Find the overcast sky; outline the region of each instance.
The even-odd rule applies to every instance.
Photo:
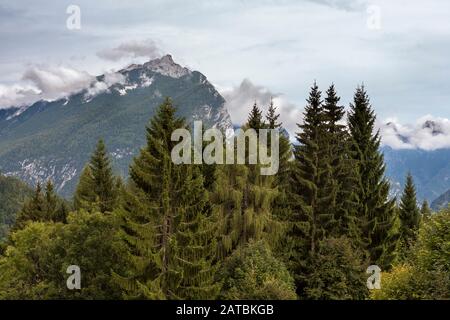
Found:
[[[192,69],[201,71],[227,97],[237,103],[275,94],[288,113],[285,118],[297,117],[304,105],[310,86],[315,79],[324,92],[331,82],[335,83],[343,104],[348,105],[355,87],[364,81],[379,119],[395,118],[402,123],[411,123],[426,115],[445,118],[450,118],[450,1],[444,0],[379,0],[368,1],[362,0],[211,0],[91,1],[78,0],[64,1],[32,0],[10,1],[0,0],[0,108],[16,100],[19,90],[61,90],[59,86],[66,76],[74,78],[77,86],[82,86],[87,76],[109,72],[134,62],[141,62],[165,53],[171,53],[175,61]],[[67,7],[72,4],[79,6],[81,13],[81,29],[67,29]],[[230,105],[232,117],[235,122],[240,121],[247,111]],[[43,73],[54,81],[42,81]]]

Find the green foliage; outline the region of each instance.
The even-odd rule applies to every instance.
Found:
[[[56,223],[30,222],[22,229],[11,234],[11,241],[0,261],[0,299],[116,299],[121,297],[120,288],[112,281],[111,272],[112,267],[124,269],[127,265],[121,246],[116,237],[116,229],[112,219],[99,213],[88,213],[84,211],[69,214],[67,224]],[[65,282],[69,276],[66,272],[69,265],[77,265],[81,268],[82,290],[68,290]]]
[[[392,232],[395,219],[394,199],[389,200],[389,183],[384,176],[385,168],[383,157],[379,150],[380,144],[380,137],[378,132],[374,134],[375,115],[364,87],[359,87],[354,94],[354,102],[350,106],[351,110],[348,116],[348,125],[352,140],[350,155],[357,163],[359,175],[359,185],[356,192],[359,201],[357,212],[362,233],[362,241],[367,247],[371,264],[376,264],[385,269],[389,268],[394,256],[393,256],[396,246],[396,235]]]
[[[108,212],[112,212],[116,205],[121,183],[119,179],[114,177],[111,165],[104,142],[100,139],[88,165],[84,169],[80,177],[79,183],[75,192],[74,201],[74,205],[76,210],[82,209],[90,211],[96,211],[97,210],[103,213]]]
[[[264,300],[292,300],[296,298],[294,282],[285,265],[278,259],[274,257],[269,248],[269,246],[262,241],[257,242],[253,242],[241,247],[225,260],[223,265],[218,275],[218,280],[223,283],[220,298],[225,299]]]
[[[0,174],[0,241],[5,238],[10,227],[14,225],[16,217],[16,214],[20,209],[27,198],[32,195],[32,189],[22,182],[16,178],[12,177],[7,177]]]
[[[371,297],[375,299],[450,299],[450,210],[447,209],[433,215],[421,224],[418,235],[417,243],[412,247],[411,252],[407,261],[395,266],[390,272],[382,274],[381,290],[372,291]]]
[[[319,242],[317,255],[314,256],[310,264],[311,271],[306,282],[306,287],[304,290],[306,299],[323,300],[365,299],[368,294],[366,283],[367,276],[365,273],[365,265],[362,254],[357,248],[353,247],[351,241],[343,236],[339,238],[327,238]]]
[[[416,192],[412,176],[408,174],[405,185],[403,193],[401,199],[399,209],[399,216],[401,224],[400,229],[400,241],[408,248],[412,244],[416,237],[416,233],[419,227],[420,221],[420,211],[417,204]]]
[[[64,200],[57,196],[51,181],[48,181],[43,192],[40,183],[38,183],[32,197],[27,200],[20,211],[18,212],[15,224],[13,230],[21,229],[29,222],[65,222],[68,209]]]
[[[191,165],[174,165],[171,159],[171,151],[176,143],[171,140],[171,134],[176,129],[185,127],[183,119],[175,118],[175,110],[169,98],[159,108],[147,129],[147,145],[134,160],[130,168],[130,175],[132,179],[132,191],[125,194],[123,203],[118,213],[122,223],[121,235],[128,249],[127,257],[132,262],[132,269],[126,274],[116,273],[116,280],[124,288],[127,298],[170,299],[213,299],[219,287],[214,281],[215,268],[212,263],[215,251],[215,233],[213,217],[208,210],[207,201],[209,196],[204,188],[203,179],[197,168]]]
[[[256,130],[264,128],[265,125],[263,120],[262,113],[256,102],[255,102],[249,115],[247,122],[248,127]]]
[[[295,148],[294,154],[295,158],[292,168],[290,195],[291,215],[288,220],[293,227],[289,236],[293,245],[291,249],[290,267],[295,276],[297,289],[300,296],[305,285],[305,281],[308,276],[308,265],[316,253],[319,241],[335,228],[337,222],[334,213],[330,208],[334,207],[336,191],[332,178],[332,171],[329,161],[326,137],[325,116],[323,110],[323,103],[318,86],[315,82],[311,89],[304,115],[304,121],[299,127],[300,131],[297,135],[298,144]]]

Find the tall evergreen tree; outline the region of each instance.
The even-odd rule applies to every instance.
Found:
[[[299,125],[300,131],[297,135],[298,144],[294,151],[295,158],[291,184],[292,188],[290,193],[291,215],[290,220],[292,224],[291,239],[293,244],[291,262],[291,269],[295,275],[298,292],[301,296],[309,270],[311,260],[316,254],[318,242],[326,236],[326,230],[335,224],[334,214],[329,209],[332,204],[334,197],[331,187],[330,180],[331,172],[323,139],[326,131],[321,93],[315,82],[311,89],[305,110],[303,124]]]
[[[409,247],[416,238],[416,233],[419,227],[420,221],[420,211],[417,202],[416,191],[412,175],[408,173],[405,186],[403,192],[401,199],[399,208],[400,228],[400,238],[404,244],[405,244]]]
[[[215,233],[215,225],[206,205],[208,194],[204,188],[203,179],[197,168],[191,165],[175,165],[171,159],[171,151],[177,143],[171,140],[171,134],[176,129],[185,128],[184,120],[175,117],[175,110],[170,99],[166,99],[157,111],[147,128],[147,145],[134,160],[130,168],[130,175],[132,180],[131,191],[125,194],[121,208],[118,212],[121,222],[121,234],[128,249],[129,259],[133,265],[129,274],[115,276],[120,285],[125,289],[128,297],[159,299],[210,299],[215,297],[219,288],[213,278],[215,267],[212,262],[216,248]]]
[[[366,244],[371,264],[376,264],[385,269],[389,267],[393,258],[393,254],[396,246],[396,240],[393,231],[393,227],[395,219],[395,200],[389,200],[389,184],[387,180],[384,176],[385,168],[383,156],[379,151],[380,141],[380,137],[378,132],[374,133],[374,126],[376,117],[370,103],[369,98],[363,86],[357,88],[354,98],[354,102],[350,106],[351,109],[348,116],[348,125],[352,139],[351,154],[352,158],[357,161],[359,174],[359,186],[357,192],[359,203],[357,208],[362,234],[362,240]]]
[[[119,181],[114,176],[112,170],[111,165],[104,142],[101,138],[97,144],[96,148],[88,164],[83,171],[75,193],[74,200],[75,209],[84,209],[89,211],[98,210],[103,213],[110,212],[114,209],[118,195]]]
[[[344,235],[351,239],[357,244],[359,240],[359,235],[356,226],[356,213],[357,201],[356,190],[358,182],[355,160],[351,159],[349,155],[350,139],[346,126],[342,122],[345,114],[344,107],[339,104],[340,98],[337,94],[333,84],[327,90],[323,107],[324,113],[326,131],[325,134],[325,147],[327,150],[327,156],[325,159],[329,161],[330,169],[332,172],[332,186],[330,189],[334,198],[329,209],[333,211],[337,220],[330,232],[337,237]]]

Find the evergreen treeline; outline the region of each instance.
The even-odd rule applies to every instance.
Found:
[[[427,203],[418,207],[412,175],[408,175],[405,188],[399,203],[389,197],[389,184],[384,175],[384,159],[379,150],[380,138],[374,127],[375,115],[364,87],[358,87],[347,117],[333,84],[323,94],[315,82],[310,91],[303,118],[299,122],[294,144],[285,136],[276,106],[271,102],[266,113],[255,103],[243,128],[280,130],[280,165],[275,176],[261,176],[259,164],[207,165],[190,164],[176,165],[171,161],[171,151],[177,143],[170,140],[174,129],[189,127],[185,120],[178,117],[170,99],[164,101],[147,127],[147,143],[130,165],[129,178],[126,183],[114,175],[105,143],[100,140],[81,176],[72,203],[59,199],[50,180],[44,188],[39,184],[20,210],[0,256],[0,299],[297,299],[448,298],[450,290],[448,245],[450,232],[449,210],[432,214]],[[384,270],[382,290],[371,294],[366,285],[366,267],[376,264]],[[66,288],[67,268],[71,265],[79,265],[82,276],[81,290],[70,290]]]

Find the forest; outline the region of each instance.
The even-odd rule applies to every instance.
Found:
[[[0,299],[146,299],[193,300],[214,299],[297,300],[450,299],[450,208],[433,213],[426,202],[418,204],[413,177],[409,174],[400,199],[390,197],[390,185],[385,176],[385,164],[380,148],[381,138],[375,127],[376,115],[364,86],[357,87],[347,113],[333,84],[323,93],[315,82],[310,89],[303,117],[299,122],[294,144],[283,132],[276,106],[272,103],[265,112],[256,103],[250,108],[247,122],[242,128],[280,130],[278,172],[274,175],[261,175],[261,164],[173,164],[170,153],[177,143],[170,138],[174,130],[191,126],[178,117],[170,97],[162,103],[146,128],[146,143],[129,166],[129,177],[124,179],[116,175],[105,142],[100,139],[81,175],[73,198],[69,201],[58,196],[51,181],[43,181],[23,200],[8,233],[0,244]],[[366,269],[374,264],[382,270],[379,289],[368,290]],[[80,268],[81,284],[79,289],[69,289],[67,268],[74,265]]]

